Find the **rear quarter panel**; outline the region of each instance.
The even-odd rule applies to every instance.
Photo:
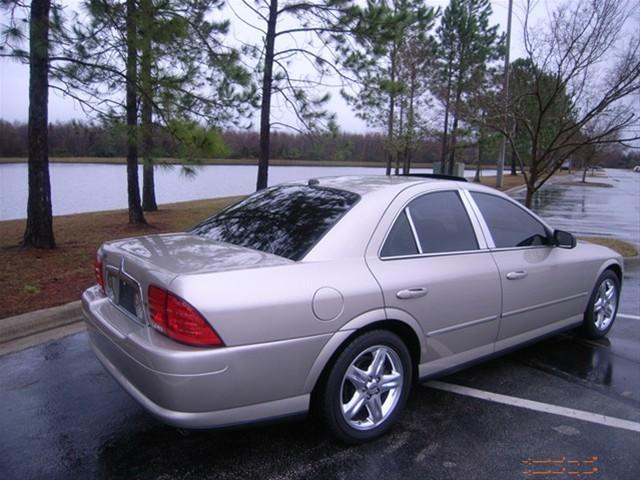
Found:
[[[366,266],[363,258],[350,258],[337,261],[313,262],[304,262],[272,267],[208,274],[179,276],[171,283],[170,290],[185,299],[207,318],[228,347],[234,346],[278,341],[335,332],[352,319],[370,310],[383,307],[382,295],[378,285]]]

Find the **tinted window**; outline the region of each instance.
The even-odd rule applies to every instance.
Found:
[[[294,260],[300,260],[311,248],[360,198],[357,194],[340,190],[299,185],[290,185],[263,190],[224,210],[193,228],[191,232],[211,240],[222,241],[285,257]]]
[[[418,250],[415,241],[409,222],[404,211],[403,211],[394,224],[381,251],[381,257],[387,257],[418,254]]]
[[[500,248],[545,245],[549,243],[546,230],[542,224],[520,207],[502,198],[488,194],[473,192],[471,194],[482,214],[493,238],[496,247]]]
[[[424,195],[411,202],[408,207],[423,253],[432,253],[476,250],[478,246],[473,228],[461,200],[456,192],[449,191],[445,192],[438,192]]]

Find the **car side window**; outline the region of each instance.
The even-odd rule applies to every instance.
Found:
[[[412,201],[408,206],[409,213],[413,221],[422,252],[426,254],[475,250],[479,248],[472,225],[465,208],[457,192],[451,191],[444,191],[426,194]]]
[[[386,240],[381,252],[381,257],[389,257],[419,254],[413,233],[406,215],[406,211],[403,211],[396,220]]]
[[[489,229],[497,248],[503,248],[548,245],[549,239],[545,227],[536,219],[523,209],[509,201],[494,195],[471,191],[471,195],[481,212]]]

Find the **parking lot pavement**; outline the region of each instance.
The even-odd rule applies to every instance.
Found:
[[[580,175],[568,177],[557,177],[542,188],[534,198],[532,209],[556,228],[570,231],[578,236],[600,236],[617,238],[640,246],[640,175],[629,170],[615,169],[608,169],[600,175],[595,177],[588,176],[586,185],[580,184]],[[512,194],[515,199],[524,202],[525,192],[522,189]]]
[[[510,354],[438,380],[442,383],[417,386],[398,426],[382,439],[363,446],[345,447],[334,442],[316,419],[276,425],[182,435],[177,430],[158,423],[122,391],[97,362],[83,333],[0,357],[0,471],[6,479],[43,478],[218,478],[222,479],[273,478],[364,478],[381,475],[387,479],[468,478],[579,478],[578,474],[596,479],[638,479],[640,474],[640,433],[633,428],[640,428],[640,270],[627,271],[620,306],[621,314],[606,341],[588,342],[568,332]]]

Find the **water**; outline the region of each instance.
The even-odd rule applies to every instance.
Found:
[[[53,214],[58,215],[127,208],[126,177],[126,165],[88,164],[67,164],[55,163],[50,165]],[[218,197],[248,194],[255,190],[257,167],[248,165],[211,165],[199,167],[195,176],[189,177],[182,174],[180,167],[166,168],[162,167],[156,168],[156,192],[158,204],[162,204]],[[0,220],[21,219],[26,217],[27,193],[27,164],[1,164],[0,169]],[[384,175],[384,168],[329,167],[316,167],[312,166],[298,167],[272,166],[269,170],[269,185],[295,180],[337,175]],[[431,173],[430,169],[415,169],[414,173]],[[495,175],[495,171],[485,170],[483,175]],[[470,170],[465,174],[472,177],[474,172]]]

